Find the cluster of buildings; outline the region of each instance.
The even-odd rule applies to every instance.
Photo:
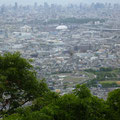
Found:
[[[90,88],[92,94],[102,99],[106,100],[108,96],[108,93],[116,89],[119,89],[119,87],[113,88],[103,88],[101,89],[100,87],[96,88],[97,87],[94,87]]]
[[[64,6],[52,4],[51,6],[46,3],[43,5],[39,5],[35,4],[34,6],[18,6],[16,2],[14,6],[1,6],[0,9],[0,53],[2,54],[6,52],[12,52],[19,51],[24,58],[31,59],[35,62],[32,63],[36,70],[38,74],[38,78],[41,79],[45,78],[50,88],[54,90],[63,94],[68,92],[74,89],[76,83],[82,84],[88,81],[90,76],[84,73],[81,75],[80,73],[86,69],[91,69],[89,68],[96,69],[102,67],[120,67],[120,23],[119,21],[120,17],[119,13],[120,9],[119,5],[103,4],[82,5],[78,6],[74,5]],[[92,20],[83,24],[66,21],[64,23],[60,22],[57,23],[56,20],[66,20],[66,18],[88,19]],[[68,85],[69,81],[66,82],[65,79],[68,77],[72,78],[72,76],[79,78],[79,81],[75,82],[74,80],[70,82],[74,85]],[[97,19],[93,22],[92,19]],[[104,22],[99,21],[102,19]]]

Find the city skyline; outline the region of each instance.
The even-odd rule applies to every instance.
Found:
[[[47,4],[52,4],[53,3],[65,5],[68,4],[74,4],[87,3],[89,4],[95,2],[107,3],[105,2],[110,3],[120,3],[120,1],[118,0],[108,0],[110,1],[106,0],[100,0],[102,1],[96,0],[90,0],[92,1],[88,0],[65,0],[67,1],[63,0],[31,0],[30,2],[27,0],[1,0],[0,3],[1,4],[6,4],[7,5],[12,4],[12,5],[16,2],[19,4],[25,5],[30,4],[31,5],[35,3],[36,2],[39,4],[43,4],[45,2],[49,3]]]

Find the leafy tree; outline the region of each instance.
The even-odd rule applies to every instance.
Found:
[[[23,118],[23,120],[53,120],[52,117],[40,112],[41,111],[36,111],[38,112],[34,112],[30,114]]]
[[[81,85],[76,85],[76,87],[74,91],[73,92],[75,95],[82,99],[91,97],[91,95],[90,91],[85,84]]]
[[[3,120],[22,120],[22,116],[21,118],[20,114],[13,114],[8,117],[3,118]]]
[[[112,115],[111,119],[112,117],[112,120],[119,120],[120,118],[120,89],[117,89],[113,91],[108,94],[107,102],[110,107],[110,111]]]
[[[108,105],[106,103],[103,99],[99,99],[98,97],[94,96],[92,96],[89,103],[89,116],[88,114],[89,118],[88,120],[94,120],[92,119],[99,120],[107,120],[108,109]]]
[[[91,96],[90,90],[85,86],[87,85],[77,85],[75,91],[74,89],[74,93],[78,99],[76,101],[76,106],[74,110],[75,110],[75,112],[76,120],[94,120],[92,119],[97,120],[108,120],[106,119],[107,109],[107,105],[106,105],[104,100],[100,99],[99,98],[92,95]]]
[[[92,95],[86,85],[77,85],[75,89],[72,93],[66,94],[62,96],[53,92],[47,90],[47,93],[45,89],[46,87],[46,85],[43,80],[40,84],[38,82],[38,86],[42,86],[41,88],[39,87],[37,88],[40,88],[36,90],[45,91],[38,95],[36,93],[36,96],[40,96],[39,97],[35,99],[32,106],[28,107],[21,107],[16,110],[15,113],[9,116],[4,118],[3,120],[119,120],[120,116],[120,89],[118,89],[109,93],[107,101],[104,101],[104,100]]]
[[[77,97],[76,106],[74,110],[75,112],[76,120],[84,120],[82,119],[87,120],[88,120],[89,116],[90,118],[89,114],[90,108],[90,104],[92,96],[89,89],[87,88],[85,84],[81,85],[77,85],[74,91],[73,92],[76,96]]]
[[[55,120],[76,120],[75,117],[76,119],[75,114],[75,110],[77,98],[74,94],[67,94],[63,96],[60,96],[62,97],[58,99],[55,104],[55,107],[53,108],[54,112],[54,116]]]
[[[0,55],[0,113],[2,113],[5,111],[9,112],[9,113],[13,111],[18,107],[24,105],[26,102],[31,101],[37,97],[41,95],[47,90],[47,86],[46,85],[43,81],[39,83],[36,78],[36,72],[35,72],[33,67],[30,63],[30,61],[26,59],[21,57],[20,53],[17,52],[12,54],[11,53],[7,53],[3,55]]]
[[[58,94],[54,92],[49,91],[49,92],[46,93],[42,96],[34,100],[33,105],[31,107],[33,111],[40,110],[46,106],[48,106],[50,104],[54,104],[59,98],[59,94]]]

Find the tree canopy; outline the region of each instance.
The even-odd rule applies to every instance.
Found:
[[[88,90],[88,88],[84,85],[79,85],[81,86],[76,86],[76,89],[71,93],[61,96],[53,92],[48,92],[42,97],[37,98],[33,103],[32,106],[28,107],[20,108],[15,111],[15,113],[9,116],[4,118],[4,120],[119,120],[120,116],[119,111],[120,111],[119,104],[119,98],[114,96],[119,95],[119,89],[111,92],[108,97],[107,101],[104,100],[92,95],[91,94]],[[84,89],[85,91],[82,90]],[[87,95],[88,93],[88,97]]]
[[[119,120],[120,118],[120,89],[117,89],[109,93],[108,96],[107,100],[104,100],[92,95],[90,91],[87,87],[86,85],[77,85],[74,90],[70,93],[64,95],[60,95],[56,93],[49,90],[46,84],[43,79],[41,82],[38,82],[33,66],[30,63],[30,61],[22,57],[21,57],[20,53],[7,53],[5,54],[0,56],[0,115],[2,115],[2,120]],[[23,106],[27,101],[32,101],[32,104],[29,106]]]
[[[28,60],[22,57],[21,56],[19,52],[17,52],[12,54],[10,53],[5,53],[4,55],[0,55],[0,109],[1,113],[5,111],[10,112],[11,112],[18,107],[23,105],[27,102],[32,100],[41,95],[42,95],[43,91],[44,93],[46,89],[47,91],[47,87],[45,83],[43,82],[41,82],[39,83],[36,76],[36,72],[35,72],[33,67],[30,63],[30,60]]]

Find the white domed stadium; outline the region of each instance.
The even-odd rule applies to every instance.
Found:
[[[61,26],[57,26],[56,29],[57,30],[67,30],[68,28],[68,27],[64,25],[59,25]]]

